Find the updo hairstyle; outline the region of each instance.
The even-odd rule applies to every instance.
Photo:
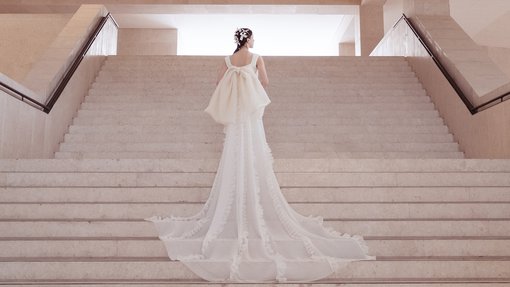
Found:
[[[251,38],[252,34],[253,34],[251,30],[247,28],[238,28],[240,29],[236,30],[234,37],[234,40],[237,46],[236,50],[233,52],[235,53],[239,51],[247,42],[248,39]]]

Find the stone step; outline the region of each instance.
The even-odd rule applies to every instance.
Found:
[[[405,58],[401,59],[377,59],[373,57],[362,59],[358,57],[353,59],[329,57],[325,58],[287,57],[279,58],[272,56],[262,56],[267,67],[273,67],[286,68],[296,70],[303,70],[302,66],[319,68],[348,67],[367,68],[376,67],[410,66]],[[184,71],[186,68],[207,67],[213,66],[216,67],[224,63],[224,56],[209,58],[192,58],[184,56],[176,56],[178,57],[135,59],[116,59],[108,58],[105,62],[105,66],[110,67],[116,66],[149,67],[156,65],[171,67],[181,67]]]
[[[357,143],[361,142],[368,143],[453,143],[453,135],[444,133],[440,134],[435,133],[425,134],[406,133],[398,134],[365,134],[361,133],[357,134],[316,134],[312,137],[307,134],[294,134],[291,138],[287,135],[273,133],[266,136],[271,145],[275,143],[288,142],[291,140],[295,143]],[[153,132],[127,133],[117,133],[96,135],[83,133],[79,134],[65,134],[65,143],[109,143],[122,142],[139,143],[149,141],[153,143],[173,143],[177,142],[188,143],[213,142],[222,142],[225,136],[222,134],[202,134],[198,133],[192,134],[173,134]],[[74,125],[86,125],[79,121]],[[127,123],[121,122],[121,124],[129,124]]]
[[[273,117],[268,116],[263,119],[265,129],[283,128],[289,126],[297,127],[298,126],[309,126],[330,128],[334,126],[444,126],[443,120],[439,117],[428,117],[414,118],[404,121],[405,117],[373,117],[361,118],[347,117],[343,118],[327,117],[313,117],[313,116],[297,118]],[[122,112],[115,111],[110,113],[98,113],[95,115],[92,113],[82,113],[73,119],[73,125],[86,125],[90,124],[101,125],[123,125],[124,122],[130,125],[164,126],[174,125],[187,126],[191,128],[197,126],[222,127],[205,112],[196,115],[184,116],[179,117],[172,114],[166,114],[162,112],[158,114],[154,113],[149,113],[146,115],[139,113],[130,116]]]
[[[412,118],[405,121],[401,118],[396,117],[392,118],[316,118],[312,117],[308,118],[281,118],[269,117],[264,119],[265,126],[268,127],[277,125],[286,126],[292,125],[297,126],[307,125],[320,126],[343,125],[402,125],[406,126],[439,125],[444,125],[443,121],[440,117],[432,118]],[[118,124],[139,124],[156,125],[183,124],[183,118],[168,117],[162,113],[158,116],[148,116],[116,114],[102,115],[96,115],[96,116],[84,114],[74,118],[73,125],[94,124],[98,124],[109,125],[113,123]],[[200,117],[195,117],[193,121],[185,122],[186,125],[217,126],[218,124],[211,119],[208,115]]]
[[[345,142],[337,143],[299,143],[293,142],[291,138],[288,142],[282,142],[272,143],[270,147],[273,153],[324,152],[369,152],[373,151],[382,152],[394,152],[398,151],[405,152],[458,152],[459,150],[457,143],[368,143]],[[124,142],[104,142],[100,143],[94,142],[72,143],[61,143],[60,148],[60,152],[106,152],[110,151],[117,152],[178,152],[184,153],[193,152],[221,152],[223,149],[223,142],[189,143],[169,142],[171,143],[152,142],[149,138],[148,141],[140,143]]]
[[[245,287],[256,287],[260,286],[269,287],[303,287],[302,283],[295,284],[289,283],[282,284],[264,283],[257,283],[253,284],[247,283],[242,283],[238,284],[203,282],[199,283],[193,282],[184,282],[181,280],[169,280],[166,284],[154,283],[154,281],[146,282],[147,284],[131,281],[124,282],[131,287],[159,287],[178,286],[195,287]],[[384,281],[387,283],[378,283],[377,287],[428,287],[432,286],[437,287],[459,287],[459,283],[439,283],[438,279],[433,281],[424,279],[420,280],[416,278],[406,284],[398,280],[394,283],[388,283],[389,280]],[[102,287],[110,287],[117,282],[107,283],[103,280],[101,282],[86,280],[79,280],[71,283],[58,283],[61,281],[55,281],[53,284],[49,283],[44,285],[51,287],[89,287],[93,286]],[[312,283],[308,283],[307,286],[327,286],[339,284],[343,287],[373,287],[374,283],[369,283],[365,284],[361,283],[346,283],[346,280],[342,281],[329,279],[325,279]],[[510,283],[510,279],[494,279],[490,280],[484,279],[486,281],[497,282],[495,283],[484,283],[472,278],[469,283],[466,279],[457,281],[462,281],[462,286],[491,287],[500,287],[506,283]],[[12,283],[16,285],[3,284],[3,286],[10,287],[29,287],[34,286],[25,280],[21,283]],[[451,282],[456,280],[450,280],[446,282]]]
[[[270,82],[273,83],[291,80],[296,77],[315,79],[322,77],[354,78],[354,74],[359,76],[358,81],[363,77],[371,77],[376,79],[389,78],[397,79],[403,74],[403,78],[411,78],[414,73],[410,67],[397,65],[391,66],[384,66],[358,67],[352,65],[346,66],[339,65],[335,66],[327,66],[319,68],[312,67],[308,67],[306,71],[301,69],[296,70],[296,67],[288,67],[280,66],[266,66]],[[202,66],[168,65],[155,65],[150,67],[138,66],[106,65],[103,67],[98,75],[101,77],[105,76],[110,79],[109,75],[116,75],[136,78],[137,77],[145,77],[148,75],[159,75],[160,78],[168,76],[175,75],[175,79],[190,79],[194,78],[198,80],[213,81],[216,79],[218,70],[223,63],[219,62],[212,65]],[[195,71],[195,73],[185,72],[182,70]]]
[[[73,257],[100,258],[109,257],[113,259],[125,257],[134,257],[138,259],[168,256],[163,243],[158,239],[145,239],[141,240],[108,238],[74,239],[62,240],[50,238],[42,238],[38,240],[2,240],[2,247],[0,251],[0,261],[6,261],[1,258],[13,258],[13,261],[25,258],[42,258],[47,257],[72,259]],[[510,256],[510,239],[505,237],[504,239],[490,239],[476,238],[461,239],[455,238],[431,239],[410,239],[406,238],[390,239],[380,239],[366,240],[371,254],[378,257],[403,257],[435,257],[442,256],[455,257],[478,256],[482,257],[493,256]]]
[[[180,262],[170,261],[165,258],[159,258],[136,260],[129,258],[122,260],[105,260],[82,258],[76,261],[56,260],[50,257],[45,260],[38,260],[18,262],[0,262],[0,280],[5,282],[9,280],[79,280],[83,278],[90,280],[110,280],[143,281],[191,279],[198,281],[202,281]],[[387,280],[391,282],[408,280],[412,281],[418,278],[433,280],[440,278],[445,281],[466,278],[473,278],[485,282],[497,279],[507,280],[510,276],[510,261],[506,259],[491,258],[485,259],[446,257],[447,258],[430,259],[419,257],[415,258],[411,257],[395,258],[390,257],[384,260],[353,262],[332,275],[328,279],[362,282],[372,282],[376,279],[378,283]],[[267,264],[265,261],[259,264]]]
[[[433,111],[435,106],[431,103],[399,103],[391,104],[387,103],[349,104],[335,104],[327,107],[324,105],[314,105],[310,106],[306,104],[293,104],[287,105],[283,104],[271,104],[271,109],[275,112],[286,111],[284,110],[296,111],[309,110],[323,112],[321,111],[330,110],[336,112],[342,112],[347,110],[352,111],[356,111],[360,113],[367,111],[378,111],[382,110],[387,111],[396,111],[400,110],[411,111]],[[169,113],[178,110],[192,110],[203,111],[207,105],[207,101],[202,105],[193,104],[191,105],[164,103],[130,103],[126,102],[118,103],[92,103],[82,103],[81,108],[83,110],[106,110],[110,111],[123,110],[129,111],[136,110],[163,110],[169,112]]]
[[[409,66],[396,64],[388,65],[372,65],[368,64],[364,68],[353,64],[346,65],[338,64],[328,64],[321,67],[316,67],[310,66],[306,69],[296,69],[292,66],[275,64],[277,65],[266,65],[270,79],[287,80],[292,80],[296,78],[308,78],[324,80],[324,79],[337,77],[342,78],[349,78],[361,80],[368,78],[381,79],[385,78],[390,79],[398,79],[415,78],[415,74]],[[190,77],[201,78],[209,76],[216,76],[219,68],[223,64],[221,60],[212,64],[192,65],[181,64],[169,65],[161,65],[155,64],[150,66],[117,64],[106,63],[98,74],[99,78],[120,77],[142,77],[150,75],[154,75],[155,79],[176,78],[186,78]],[[283,77],[290,74],[293,77]],[[357,70],[357,74],[352,72]]]
[[[365,81],[369,80],[380,81],[386,79],[392,81],[403,81],[410,80],[416,83],[417,79],[412,70],[400,71],[394,71],[390,73],[382,73],[377,71],[373,71],[369,69],[359,71],[355,74],[350,70],[344,69],[321,71],[316,71],[312,73],[308,71],[292,71],[293,77],[291,78],[284,76],[288,76],[288,71],[280,70],[277,68],[270,71],[271,82],[288,81],[292,81],[297,78],[304,79],[322,80],[327,76],[336,78],[340,81]],[[123,69],[119,67],[121,69],[112,69],[106,68],[101,70],[98,74],[98,79],[107,81],[114,80],[127,80],[154,77],[153,79],[158,81],[165,80],[171,80],[187,78],[194,78],[213,77],[217,72],[217,67],[191,70],[183,68],[183,70],[169,69],[162,71],[158,70],[136,69]]]
[[[282,191],[288,203],[318,203],[322,202],[359,203],[443,203],[463,202],[468,203],[487,203],[510,202],[510,188],[503,187],[404,187],[283,187]],[[166,203],[189,202],[205,202],[209,195],[211,189],[207,187],[0,187],[0,203],[23,202],[59,203],[88,202],[121,202],[128,203],[132,202],[145,203],[155,202]]]
[[[358,64],[340,65],[328,64],[321,67],[308,66],[307,69],[298,69],[289,65],[266,65],[266,69],[270,80],[275,81],[283,80],[281,81],[292,80],[299,77],[304,78],[316,79],[332,77],[350,78],[361,80],[365,78],[373,78],[377,79],[388,78],[411,78],[415,75],[413,70],[409,66],[403,65],[371,65],[369,64],[365,67],[359,67]],[[219,69],[223,64],[221,60],[211,64],[199,64],[195,65],[177,64],[172,65],[155,63],[150,66],[146,66],[138,64],[131,65],[106,63],[98,74],[101,78],[118,77],[144,77],[150,75],[155,75],[157,79],[162,79],[168,77],[175,76],[172,78],[188,78],[205,79],[216,78]],[[284,77],[286,75],[291,77]]]
[[[304,63],[304,62],[311,63],[364,63],[368,64],[387,63],[403,64],[407,63],[405,57],[397,56],[381,56],[359,57],[320,56],[263,56],[265,62],[295,64],[295,62]],[[142,64],[151,61],[162,63],[167,62],[171,64],[183,63],[187,64],[192,63],[201,63],[221,61],[226,57],[222,55],[218,56],[211,55],[213,56],[178,55],[113,55],[107,57],[107,62],[111,63],[115,62],[120,63],[138,63]]]
[[[510,172],[494,172],[490,173],[470,172],[365,172],[299,172],[281,173],[276,174],[281,187],[391,187],[395,186],[404,187],[419,187],[423,186],[434,187],[510,187]],[[215,176],[215,172],[112,172],[108,173],[100,172],[1,172],[0,177],[0,186],[7,187],[59,187],[64,186],[91,187],[210,187]]]
[[[491,173],[510,173],[510,160],[504,159],[337,159],[325,158],[323,159],[275,159],[274,168],[277,173],[288,173],[299,172],[318,173],[322,172],[331,173],[339,172],[362,173],[442,173],[461,173],[465,172],[472,173],[476,172],[484,174]],[[0,164],[0,172],[20,173],[27,172],[52,172],[56,173],[61,172],[115,172],[119,173],[126,172],[152,173],[157,172],[217,172],[218,159],[177,160],[160,159],[156,160],[148,159],[90,159],[76,160],[46,159],[1,159]]]
[[[351,67],[363,68],[378,67],[395,67],[408,66],[406,59],[375,59],[371,57],[367,59],[361,59],[357,58],[353,59],[329,57],[323,58],[285,57],[281,59],[270,56],[263,56],[264,61],[267,66],[285,68],[296,70],[301,70],[302,65],[318,68]],[[153,67],[156,65],[170,67],[178,67],[184,69],[189,68],[208,67],[212,66],[216,67],[224,62],[224,56],[209,58],[197,58],[193,59],[185,56],[179,56],[175,57],[136,59],[116,59],[108,58],[104,65],[107,67],[119,66],[124,67],[128,66],[133,67]]]
[[[375,67],[410,67],[405,59],[391,60],[358,59],[322,58],[318,58],[314,59],[310,58],[307,59],[302,57],[298,58],[291,58],[277,59],[273,57],[263,56],[264,61],[267,67],[296,70],[303,70],[302,67],[313,68],[318,70],[323,69],[343,67],[344,68],[357,68],[370,70]],[[192,59],[188,58],[182,58],[183,56],[168,58],[128,59],[119,60],[113,59],[107,59],[104,66],[107,67],[129,67],[144,68],[167,67],[167,68],[194,69],[212,67],[217,67],[224,63],[224,56],[209,59],[201,58]]]
[[[271,99],[278,98],[283,101],[291,99],[299,101],[301,97],[317,99],[321,99],[329,97],[379,97],[402,96],[418,96],[422,97],[426,96],[426,92],[422,89],[385,90],[365,89],[321,90],[309,90],[300,90],[292,89],[272,88],[271,85],[268,89],[268,93]],[[89,91],[89,96],[134,96],[155,95],[176,97],[196,99],[209,99],[213,91],[214,84],[211,84],[211,87],[207,89],[194,91],[190,92],[190,88],[154,89],[150,88],[129,90],[125,89],[120,89],[116,90],[91,88]]]
[[[409,83],[343,83],[339,82],[323,83],[318,83],[278,82],[271,82],[271,89],[284,89],[301,90],[301,92],[306,92],[318,89],[331,89],[339,91],[346,89],[353,89],[370,91],[371,90],[375,92],[378,90],[411,90],[422,89],[421,84],[417,82]],[[187,81],[171,82],[155,82],[151,81],[137,82],[107,82],[109,83],[94,82],[91,87],[95,89],[105,89],[128,90],[135,91],[145,89],[155,90],[162,89],[170,89],[174,88],[179,89],[184,89],[189,92],[194,92],[198,90],[205,91],[213,90],[215,87],[213,79],[207,79],[200,81],[193,79],[188,79]]]
[[[320,152],[294,153],[286,152],[284,153],[273,153],[275,158],[286,159],[321,159],[325,158],[342,159],[448,159],[459,159],[464,158],[463,152],[328,152]],[[219,159],[221,153],[213,153],[203,152],[191,154],[164,152],[55,152],[55,158],[60,159]]]
[[[411,70],[407,62],[403,61],[388,61],[384,62],[360,61],[350,61],[339,62],[328,59],[322,61],[288,61],[280,62],[268,60],[264,60],[268,71],[274,70],[294,72],[303,72],[303,70],[309,73],[329,71],[333,70],[336,71],[346,70],[351,71],[357,71],[400,70]],[[104,70],[120,68],[122,69],[132,68],[138,70],[158,70],[162,71],[177,70],[205,70],[212,69],[217,70],[224,62],[223,58],[210,61],[199,61],[194,62],[184,61],[169,61],[163,60],[157,61],[122,61],[118,62],[106,61],[104,65]],[[308,69],[302,69],[304,65]]]
[[[264,58],[273,59],[273,61],[283,62],[287,62],[287,60],[312,61],[319,61],[358,62],[365,62],[365,61],[373,63],[380,62],[406,62],[405,57],[399,56],[365,56],[361,57],[319,56],[264,56]],[[225,56],[221,55],[220,56],[214,55],[177,55],[113,55],[107,57],[108,61],[119,61],[123,62],[128,61],[139,61],[141,62],[150,60],[159,61],[167,60],[176,61],[180,60],[186,62],[200,62],[206,60],[211,60],[224,59]]]
[[[302,86],[303,81],[307,81],[307,85],[315,86],[319,85],[334,86],[348,84],[357,84],[361,86],[365,86],[395,84],[401,84],[408,85],[419,84],[417,77],[395,77],[391,76],[381,77],[367,76],[361,77],[358,75],[338,74],[325,78],[324,75],[317,74],[288,77],[287,74],[282,73],[280,74],[271,74],[271,80],[272,86],[280,86],[293,85]],[[103,85],[110,84],[119,84],[127,82],[131,84],[144,84],[149,81],[158,85],[164,84],[168,86],[172,86],[176,84],[188,83],[207,84],[214,83],[215,77],[212,75],[190,74],[186,75],[174,73],[174,75],[165,73],[153,72],[133,72],[129,73],[112,73],[102,74],[96,79],[95,83]],[[408,75],[412,75],[410,72]]]
[[[342,86],[347,85],[369,85],[385,86],[399,84],[414,86],[419,85],[419,81],[414,74],[409,68],[398,69],[386,69],[388,70],[381,69],[368,72],[361,70],[356,71],[348,70],[329,70],[297,72],[278,70],[271,71],[269,79],[271,84],[277,86],[293,84],[300,86],[306,86],[303,81],[310,85],[315,86],[320,85],[333,86],[338,85]],[[193,83],[203,85],[210,84],[214,84],[217,77],[217,68],[197,71],[192,69],[187,73],[181,73],[182,70],[169,69],[153,70],[124,69],[120,67],[114,70],[103,70],[98,74],[97,83],[101,85],[128,83],[131,85],[146,82],[154,83],[158,85],[172,85],[188,83]]]
[[[211,120],[210,116],[203,111],[196,110],[194,111],[173,111],[169,113],[165,110],[117,110],[113,111],[109,110],[78,110],[78,116],[87,115],[92,117],[109,115],[113,114],[117,116],[123,115],[128,116],[138,116],[147,117],[151,116],[171,118],[176,118],[186,120],[196,119],[201,117]],[[344,110],[340,111],[326,110],[321,111],[313,110],[286,110],[274,111],[270,105],[266,110],[264,116],[264,120],[272,118],[279,120],[285,118],[293,119],[300,118],[310,119],[310,118],[323,120],[324,119],[337,118],[341,119],[350,118],[360,118],[360,111]],[[372,119],[391,118],[407,119],[412,118],[438,118],[439,114],[436,110],[418,111],[410,111],[406,110],[396,111],[381,110],[377,111],[373,110],[364,110],[362,118]],[[204,110],[206,105],[205,103]]]
[[[317,104],[318,99],[322,105],[329,104],[371,103],[426,103],[430,102],[430,98],[425,96],[415,96],[411,95],[401,96],[345,96],[341,95],[335,96],[324,96],[319,99],[317,97],[309,96],[308,97],[302,96],[291,100],[290,97],[283,97],[279,95],[271,98],[273,104],[291,103],[292,105],[308,104],[312,105]],[[84,102],[89,103],[117,103],[121,102],[142,103],[148,102],[155,103],[189,104],[196,103],[194,104],[200,103],[205,99],[202,97],[197,97],[175,96],[173,94],[161,95],[110,95],[106,93],[102,95],[90,95],[86,97]]]
[[[389,237],[418,237],[422,238],[452,236],[464,237],[475,236],[487,237],[492,236],[510,236],[510,219],[438,219],[434,220],[426,219],[407,220],[397,219],[373,219],[325,220],[325,226],[331,227],[338,231],[350,234],[359,234],[365,237],[379,237],[384,236]],[[55,237],[55,239],[62,237],[110,237],[157,238],[157,233],[153,223],[148,221],[119,219],[111,220],[73,219],[56,219],[41,218],[30,220],[0,220],[0,240],[23,238]]]
[[[329,220],[336,219],[368,219],[372,218],[409,220],[416,219],[426,220],[443,219],[484,219],[501,218],[510,220],[510,202],[496,203],[394,203],[344,203],[332,202],[330,203],[294,203],[290,206],[302,215],[309,216],[319,215]],[[203,202],[195,203],[162,203],[158,202],[142,203],[124,203],[120,202],[106,203],[97,202],[87,203],[48,203],[35,202],[31,203],[0,203],[0,219],[21,219],[25,220],[43,218],[76,219],[139,219],[148,218],[156,215],[164,217],[172,216],[191,216],[199,212],[203,206]]]
[[[310,126],[269,126],[265,128],[267,137],[277,134],[284,135],[291,137],[298,133],[302,133],[307,134],[311,137],[320,134],[332,135],[345,134],[401,134],[405,133],[414,134],[448,134],[448,130],[446,126],[442,125],[420,126],[390,126],[342,125],[336,126],[335,125],[318,127]],[[130,133],[138,133],[142,132],[149,133],[170,133],[191,134],[195,133],[212,134],[223,134],[223,126],[218,125],[211,127],[207,126],[179,125],[170,126],[166,125],[146,125],[142,124],[134,125],[108,125],[73,125],[69,127],[69,133],[73,134],[86,133],[102,134],[103,133],[113,134]]]

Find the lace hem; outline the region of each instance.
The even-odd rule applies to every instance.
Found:
[[[282,194],[273,168],[274,158],[266,140],[261,119],[225,126],[224,148],[211,193],[203,209],[193,217],[180,217],[172,216],[164,218],[157,216],[144,219],[153,222],[180,222],[178,236],[174,234],[161,234],[159,238],[164,241],[179,240],[198,240],[193,244],[184,241],[182,250],[178,244],[168,248],[178,248],[173,251],[177,256],[172,259],[188,262],[200,262],[207,263],[222,262],[222,272],[227,276],[226,280],[243,281],[243,270],[253,262],[258,265],[257,260],[252,260],[245,256],[252,245],[265,262],[273,263],[272,269],[278,282],[291,282],[297,276],[295,263],[304,262],[321,262],[315,267],[321,271],[334,270],[339,265],[354,261],[376,259],[368,254],[368,246],[361,236],[342,233],[324,225],[324,219],[319,216],[304,216],[296,212],[287,202]],[[358,245],[354,256],[359,258],[341,258],[344,252],[333,252],[336,246],[320,240],[351,239],[344,245],[354,248]],[[204,235],[191,239],[196,233],[209,227]],[[248,209],[247,203],[253,198],[253,209]],[[220,243],[213,242],[222,239],[233,241]],[[189,225],[185,222],[194,220],[194,225]],[[247,233],[257,229],[256,235]],[[249,246],[251,240],[258,241]],[[289,240],[289,244],[280,240]],[[289,258],[300,258],[293,261]],[[332,258],[332,254],[340,255]]]
[[[260,229],[261,236],[265,250],[273,260],[275,264],[277,269],[276,280],[280,282],[284,282],[288,280],[284,276],[286,268],[286,265],[282,257],[274,251],[272,244],[273,242],[269,233],[268,234],[268,229],[264,219],[264,213],[261,202],[260,193],[260,178],[256,168],[254,171],[254,176],[256,183],[254,192],[255,200],[255,210],[256,216]],[[251,150],[251,155],[254,160],[256,160],[255,150],[253,147]],[[268,156],[272,158],[269,150]],[[255,162],[253,164],[254,166],[259,163]]]

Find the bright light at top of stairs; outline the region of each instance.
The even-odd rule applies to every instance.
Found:
[[[129,15],[131,20],[146,23],[149,29],[154,22],[160,27],[176,28],[178,32],[178,55],[225,55],[232,54],[236,47],[233,36],[236,29],[246,27],[253,30],[255,38],[255,45],[253,52],[263,55],[323,56],[338,56],[338,49],[337,30],[342,21],[343,15],[291,14],[162,14],[158,15]],[[128,28],[122,23],[127,22],[119,14],[118,19],[121,27]],[[145,20],[139,17],[147,17]],[[141,19],[132,19],[136,17]]]

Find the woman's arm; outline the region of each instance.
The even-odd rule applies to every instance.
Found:
[[[228,68],[225,61],[222,61],[223,64],[222,64],[218,70],[218,74],[216,82],[216,84],[217,86],[223,77]]]
[[[264,61],[263,60],[261,56],[259,56],[257,60],[257,64],[256,64],[258,72],[258,76],[259,80],[264,88],[267,88],[269,81],[265,67]]]

